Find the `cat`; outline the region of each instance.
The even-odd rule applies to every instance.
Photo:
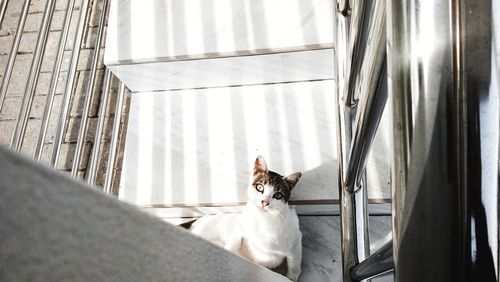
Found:
[[[288,203],[291,192],[301,177],[300,171],[285,177],[268,169],[266,162],[262,156],[258,156],[255,161],[252,175],[247,190],[248,200],[241,214],[220,214],[204,216],[193,223],[191,227],[191,233],[206,239],[269,269],[277,268],[286,262],[286,277],[296,282],[301,272],[302,246],[302,235],[299,229],[298,219],[295,210],[289,208]]]

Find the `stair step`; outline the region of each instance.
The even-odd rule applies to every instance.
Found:
[[[109,69],[124,82],[133,92],[172,90],[199,88],[221,87],[245,85],[329,79],[333,79],[333,48],[310,50],[278,53],[252,56],[238,56],[219,58],[212,58],[193,60],[184,60],[178,61],[134,64],[108,65]]]
[[[257,155],[264,155],[271,169],[285,175],[299,170],[304,174],[293,192],[291,200],[304,203],[338,203],[336,142],[333,106],[333,80],[318,81],[174,91],[143,92],[132,95],[119,197],[128,202],[141,206],[189,206],[238,205],[246,202],[246,189],[251,169]],[[383,137],[387,135],[384,130],[373,147],[379,147],[369,160],[371,167],[369,175],[369,198],[374,201],[386,201],[390,199],[387,143]]]
[[[127,1],[112,1],[108,24],[105,63],[111,65],[208,58],[255,54],[267,54],[276,52],[306,50],[311,48],[332,47],[333,37],[333,0],[299,0],[291,1],[285,0],[263,1],[231,0],[193,0],[189,1],[159,0],[148,1],[136,0]]]
[[[287,0],[263,1],[230,0],[203,0],[183,1],[161,0],[150,1],[131,0],[127,1],[112,1],[108,27],[104,62],[110,70],[122,80],[133,91],[152,91],[178,89],[309,80],[314,79],[332,79],[333,70],[333,2],[329,0],[299,0],[291,2]]]

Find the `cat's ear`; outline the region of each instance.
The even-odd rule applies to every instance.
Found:
[[[296,172],[292,174],[285,177],[284,178],[284,179],[289,185],[291,190],[295,185],[296,185],[302,175],[300,172]]]
[[[260,173],[268,173],[268,168],[266,163],[263,157],[262,156],[258,156],[255,161],[253,172],[253,176],[255,176]]]

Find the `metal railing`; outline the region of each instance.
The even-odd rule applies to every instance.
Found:
[[[61,161],[61,150],[69,131],[76,128],[67,128],[71,117],[70,111],[76,102],[78,94],[85,96],[80,123],[71,123],[79,128],[76,143],[70,144],[76,148],[70,165],[71,169],[70,174],[78,178],[83,159],[88,158],[88,166],[83,177],[88,184],[95,185],[100,165],[106,168],[103,178],[103,190],[107,193],[111,193],[114,175],[122,125],[122,117],[124,106],[125,86],[119,81],[119,91],[112,91],[113,81],[117,81],[116,77],[107,69],[99,74],[98,66],[103,59],[100,51],[104,45],[104,34],[109,8],[109,0],[93,2],[89,0],[81,0],[78,8],[74,0],[67,1],[62,25],[57,46],[57,50],[53,65],[49,88],[45,101],[44,108],[38,135],[31,133],[27,138],[26,133],[41,72],[42,61],[47,59],[46,51],[50,29],[53,20],[56,4],[56,0],[47,0],[31,63],[30,70],[22,97],[22,102],[19,108],[10,144],[11,149],[19,152],[26,151],[33,151],[32,156],[40,162],[46,162],[54,168],[58,168]],[[16,59],[24,32],[25,24],[28,17],[31,1],[26,0],[21,11],[3,75],[0,90],[0,113],[4,107],[4,103],[7,97]],[[99,19],[89,73],[85,81],[86,87],[85,93],[77,93],[76,87],[78,70],[81,50],[85,44],[85,38],[92,30],[90,26],[90,18],[92,13],[96,14],[99,10]],[[88,136],[92,134],[89,129],[89,120],[94,117],[90,116],[91,104],[97,93],[97,82],[105,75],[97,119],[98,126],[95,130],[93,143],[88,142]],[[104,139],[106,119],[111,119],[113,106],[109,97],[111,92],[116,92],[117,97],[114,112],[114,120],[111,132],[110,146],[107,163],[102,150]],[[43,153],[49,131],[49,124],[58,111],[59,115],[55,132],[49,132],[54,134],[52,145],[52,152],[49,160]],[[60,108],[53,106],[59,81],[63,72],[67,72],[66,84],[62,99],[62,104]],[[9,0],[2,0],[0,4],[0,28],[5,20],[5,14],[9,12]],[[74,46],[71,49],[71,59],[68,70],[63,68],[65,48],[70,45]],[[29,142],[30,146],[35,143],[33,150],[22,150],[28,138],[34,139]],[[72,18],[79,9],[80,13],[77,26],[72,26]],[[86,143],[92,144],[92,151],[88,155],[83,149]],[[71,28],[75,29],[74,38],[71,44],[69,36]],[[10,134],[5,131],[1,134]],[[80,79],[85,77],[80,75]]]
[[[338,0],[335,33],[336,97],[341,215],[343,281],[360,281],[394,270],[395,281],[499,281],[498,221],[499,217],[498,190],[499,144],[500,48],[496,45],[500,40],[500,1],[437,0],[427,1],[388,1]],[[366,206],[366,183],[364,175],[366,160],[388,98],[392,123],[391,173],[393,240],[370,256],[367,246],[369,242]]]
[[[341,225],[343,276],[344,281],[350,281],[355,278],[366,279],[368,275],[364,272],[365,268],[359,266],[359,262],[366,259],[369,263],[373,258],[368,259],[369,253],[367,198],[367,184],[364,169],[368,153],[379,124],[387,98],[385,71],[385,1],[356,1],[352,3],[348,1],[339,1],[337,14],[336,47],[336,58],[338,87],[336,100],[339,167],[339,193],[341,205]],[[387,272],[392,266],[388,264],[371,264],[380,267],[375,273]],[[358,266],[354,271],[350,271],[354,266]],[[373,274],[373,268],[369,273]]]

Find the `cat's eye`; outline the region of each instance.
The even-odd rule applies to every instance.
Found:
[[[278,200],[283,198],[283,194],[280,192],[276,192],[275,194],[274,192],[273,198],[278,199]]]
[[[256,186],[256,190],[259,192],[263,193],[264,189],[264,186],[261,184],[257,184]]]

